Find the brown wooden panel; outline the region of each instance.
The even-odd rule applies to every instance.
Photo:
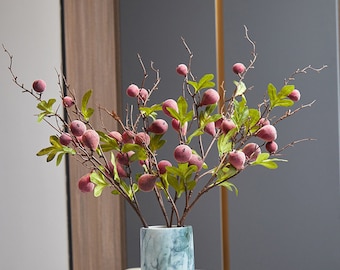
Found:
[[[111,110],[118,110],[120,83],[117,75],[119,70],[118,35],[118,1],[112,0],[68,0],[63,3],[64,12],[65,52],[66,76],[71,90],[75,89],[78,100],[89,89],[94,89],[91,106],[97,110],[93,118],[95,128],[102,128],[102,121],[108,129],[116,128],[116,123],[104,113],[100,114],[97,109],[99,105]],[[125,265],[124,209],[122,200],[106,192],[98,199],[89,194],[81,194],[77,188],[77,180],[87,172],[74,158],[70,158],[70,190],[72,249],[73,263],[73,270],[103,270],[124,269]]]

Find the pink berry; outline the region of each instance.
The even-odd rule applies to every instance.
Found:
[[[193,165],[197,166],[197,171],[200,171],[201,170],[204,163],[202,158],[198,155],[196,154],[192,154],[192,155],[188,162],[190,164],[188,165]]]
[[[130,84],[126,90],[126,94],[130,97],[137,97],[140,91],[139,87],[138,86],[134,84]]]
[[[78,120],[73,120],[70,125],[70,128],[73,135],[79,137],[77,136],[82,136],[86,130],[86,126],[82,121]]]
[[[61,144],[65,146],[67,146],[71,143],[72,139],[71,135],[67,133],[62,133],[59,138],[60,145]]]
[[[240,151],[233,151],[229,153],[228,158],[229,163],[238,170],[240,170],[244,169],[244,166],[246,157],[244,152]]]
[[[175,130],[182,135],[185,136],[187,132],[188,123],[186,121],[182,128],[180,125],[180,121],[176,119],[172,119],[172,120],[171,124],[174,129]]]
[[[220,97],[218,92],[216,90],[212,89],[209,89],[205,91],[202,97],[202,99],[200,105],[202,106],[215,104],[219,101]]]
[[[138,180],[138,186],[141,191],[148,192],[152,191],[155,185],[157,178],[157,176],[156,175],[148,174],[144,174],[140,176]]]
[[[117,131],[112,131],[108,133],[108,136],[114,139],[119,143],[121,143],[123,140],[121,133]]]
[[[270,121],[266,118],[262,118],[258,121],[258,125],[262,127],[263,126],[271,124],[270,123]]]
[[[143,102],[147,101],[148,97],[149,97],[149,93],[145,88],[141,88],[139,92],[139,97]]]
[[[97,148],[99,144],[100,139],[98,134],[95,130],[89,129],[90,130],[86,130],[82,136],[82,140],[83,144],[89,148],[93,151],[95,151]]]
[[[296,89],[294,89],[288,96],[288,98],[295,102],[299,101],[301,96],[300,91]]]
[[[270,141],[272,142],[267,142],[265,146],[267,151],[271,154],[275,153],[278,149],[278,146],[276,142],[274,141]]]
[[[190,147],[186,145],[180,145],[176,147],[174,151],[174,156],[175,160],[179,163],[185,163],[189,161],[192,155],[192,151]]]
[[[124,168],[122,164],[120,164],[117,160],[116,163],[118,176],[124,178],[128,177],[128,175]],[[107,164],[109,165],[105,168],[107,168],[109,172],[109,177],[112,177],[114,172],[114,167],[111,161]]]
[[[65,96],[64,98],[63,96],[63,103],[64,107],[72,107],[75,103],[73,98],[69,96]]]
[[[216,135],[215,122],[210,122],[204,127],[204,131],[212,136],[215,136]]]
[[[84,193],[91,192],[94,190],[95,184],[90,181],[90,173],[87,174],[81,177],[78,181],[78,187],[81,192],[86,192]]]
[[[168,125],[166,121],[162,119],[156,119],[150,126],[148,130],[149,131],[153,133],[161,135],[162,134],[166,133],[166,132],[168,129]]]
[[[228,119],[223,119],[223,120],[221,124],[220,128],[224,134],[226,134],[231,130],[235,128],[236,128],[236,126],[234,122],[232,121],[234,120]]]
[[[139,163],[142,167],[144,165],[149,167],[150,165],[150,160],[148,159],[144,160],[139,160]]]
[[[32,85],[32,86],[34,90],[35,91],[39,93],[41,93],[45,91],[46,87],[46,82],[43,80],[38,79],[40,80],[35,80]]]
[[[221,118],[216,121],[215,122],[215,127],[219,129],[220,128],[222,123],[224,119],[223,117]]]
[[[120,164],[127,166],[130,162],[130,157],[135,153],[132,151],[130,151],[126,153],[120,152],[119,151],[116,155],[116,158]]]
[[[150,143],[150,137],[147,133],[143,132],[140,132],[136,134],[135,139],[135,143],[142,146],[148,146]]]
[[[135,143],[135,133],[133,131],[127,130],[123,132],[122,135],[122,139],[123,143]]]
[[[165,100],[162,104],[162,109],[164,113],[170,117],[172,117],[170,113],[167,109],[167,108],[171,108],[178,112],[178,106],[176,101],[172,99],[169,99]]]
[[[277,132],[275,127],[272,125],[265,125],[257,131],[255,135],[261,139],[268,142],[276,140],[277,136]]]
[[[244,152],[246,156],[247,159],[249,159],[249,161],[255,161],[257,157],[261,152],[261,149],[258,144],[254,143],[248,143],[243,147],[242,152]]]
[[[163,160],[159,161],[157,165],[159,170],[160,174],[164,174],[166,172],[166,168],[167,166],[171,167],[173,165],[167,160]]]
[[[241,74],[245,71],[246,67],[245,68],[244,64],[240,63],[235,63],[232,68],[233,72],[236,74]]]
[[[188,69],[186,65],[184,64],[179,64],[176,69],[176,70],[179,75],[186,76],[188,73]]]

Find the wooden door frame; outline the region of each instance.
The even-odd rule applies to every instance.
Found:
[[[94,89],[90,105],[97,110],[92,118],[95,128],[101,129],[104,121],[106,129],[117,129],[116,123],[110,118],[98,113],[98,105],[111,110],[119,111],[120,98],[119,35],[119,0],[85,0],[81,1],[73,0],[61,1],[63,52],[63,61],[64,73],[71,90],[76,93],[76,97],[79,101],[84,93],[89,89]],[[121,199],[105,191],[101,197],[95,198],[89,194],[81,194],[77,187],[77,180],[87,172],[77,160],[70,157],[67,164],[68,192],[68,202],[70,254],[70,270],[90,270],[98,269],[103,270],[122,269],[126,267],[124,219],[124,204]]]

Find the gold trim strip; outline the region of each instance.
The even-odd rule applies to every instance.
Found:
[[[223,83],[225,80],[224,69],[225,71],[224,46],[224,31],[223,24],[224,26],[223,11],[223,0],[215,0],[215,18],[216,40],[216,49],[217,81],[218,89],[220,96],[224,96],[224,87],[222,87]],[[221,220],[222,222],[221,226],[222,240],[222,262],[224,270],[230,270],[229,240],[228,210],[228,194],[227,189],[221,188],[220,192],[221,196]],[[219,110],[222,112],[224,108],[223,106],[225,102],[224,98],[219,100]]]

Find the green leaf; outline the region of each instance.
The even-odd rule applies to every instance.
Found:
[[[290,107],[294,105],[294,101],[293,101],[289,99],[283,99],[281,100],[280,100],[275,103],[275,107],[279,106],[284,107]]]
[[[236,100],[234,100],[234,112],[232,116],[232,119],[238,128],[238,129],[248,120],[249,116],[249,110],[247,106],[246,105],[246,100],[244,96],[243,96],[241,101],[239,102]]]
[[[238,196],[238,191],[237,187],[233,184],[227,181],[223,181],[225,182],[222,182],[218,185],[226,188],[228,189],[228,190],[232,192],[235,191],[236,196]]]
[[[141,146],[137,144],[136,144],[126,143],[128,144],[124,144],[121,151],[125,153],[130,152],[128,151],[133,151],[134,153],[130,158],[130,159],[132,162],[138,160],[146,160],[148,157],[146,149]]]
[[[204,134],[203,128],[202,128],[195,130],[187,139],[187,143],[189,144],[193,138],[201,135]]]
[[[294,105],[294,102],[286,97],[295,89],[294,85],[287,85],[283,86],[279,93],[276,93],[276,88],[271,84],[269,84],[268,87],[268,95],[270,99],[270,107],[271,109],[275,107],[281,106],[282,107],[289,107]]]
[[[40,156],[46,155],[55,149],[55,147],[51,147],[53,146],[45,148],[44,148],[39,151],[39,152],[35,155]]]
[[[90,176],[90,181],[95,184],[94,192],[94,196],[97,197],[99,197],[102,193],[103,189],[109,186],[109,185],[105,180],[105,179],[104,175],[95,171],[93,171]]]
[[[82,104],[81,109],[82,111],[86,110],[87,106],[91,96],[92,96],[93,91],[91,89],[87,91],[83,96],[81,106]]]
[[[240,96],[243,95],[247,88],[246,87],[245,83],[243,81],[237,82],[239,81],[234,81],[234,83],[236,86],[236,90],[234,94],[235,98],[236,96]]]
[[[94,109],[90,108],[87,108],[88,103],[93,91],[92,90],[88,90],[83,96],[81,104],[81,111],[83,115],[85,120],[88,121],[94,112]]]
[[[187,112],[188,104],[184,97],[182,96],[180,96],[177,101],[178,107],[179,116],[180,115],[185,115]]]
[[[273,84],[269,83],[267,89],[268,96],[270,100],[271,104],[272,104],[276,101],[277,97],[277,92],[276,88]]]
[[[64,153],[60,153],[57,157],[56,164],[57,166],[60,165],[61,162],[64,155]]]
[[[39,156],[47,155],[47,162],[49,162],[54,159],[57,154],[59,153],[56,162],[57,167],[61,162],[62,158],[64,155],[65,154],[76,154],[76,151],[73,149],[66,146],[61,145],[57,136],[53,135],[49,137],[49,140],[51,145],[52,146],[41,149],[36,155]]]
[[[281,89],[277,95],[279,99],[280,98],[281,99],[282,98],[286,98],[295,88],[295,86],[293,85],[284,85]]]
[[[202,76],[198,82],[192,81],[188,81],[187,83],[193,87],[196,93],[201,90],[206,88],[210,88],[215,87],[215,83],[212,80],[214,79],[214,75],[212,74],[206,74]]]
[[[255,132],[261,127],[257,125],[257,124],[261,117],[261,115],[258,109],[251,109],[253,108],[249,109],[249,119],[247,123],[246,122],[246,127],[249,131],[250,128],[251,133],[253,133]]]
[[[224,182],[232,177],[237,173],[237,169],[236,169],[232,166],[225,166],[227,167],[223,167],[218,173],[216,183],[219,184],[223,182]],[[216,167],[215,170],[217,169]]]
[[[53,151],[49,153],[47,157],[47,160],[45,161],[49,162],[53,160],[56,155],[56,151]]]
[[[154,119],[155,120],[157,115],[156,111],[161,111],[162,109],[162,105],[160,104],[155,104],[150,107],[139,107],[140,112],[146,116],[146,117],[150,117]]]
[[[211,88],[215,86],[215,83],[211,81],[214,79],[214,75],[212,74],[205,74],[205,76],[204,74],[200,80],[199,80],[198,84],[197,91],[201,90],[205,88]]]
[[[101,148],[103,152],[107,152],[110,151],[115,150],[119,151],[119,146],[116,140],[108,135],[101,131],[97,131],[98,135],[99,133],[101,144]]]
[[[168,107],[167,108],[167,109],[172,117],[178,120],[180,119],[180,115],[175,109]]]
[[[47,113],[53,114],[54,112],[52,108],[52,107],[56,101],[56,99],[52,98],[54,99],[50,99],[46,102],[47,101],[43,100],[37,104],[37,108]]]
[[[161,148],[166,142],[166,141],[162,139],[163,135],[159,135],[155,134],[153,135],[151,135],[149,147],[152,152],[154,152]]]
[[[194,81],[187,81],[187,83],[193,87],[196,93],[198,90],[198,83]]]
[[[269,169],[275,169],[279,166],[275,163],[278,162],[287,162],[287,160],[274,158],[273,159],[269,159],[270,154],[268,153],[261,153],[257,158],[255,161],[250,163],[252,165],[260,165],[265,167]]]
[[[221,134],[218,139],[217,143],[217,147],[219,152],[220,157],[221,156],[225,153],[231,152],[230,151],[233,149],[233,145],[230,139],[231,132],[230,131],[226,134]]]

